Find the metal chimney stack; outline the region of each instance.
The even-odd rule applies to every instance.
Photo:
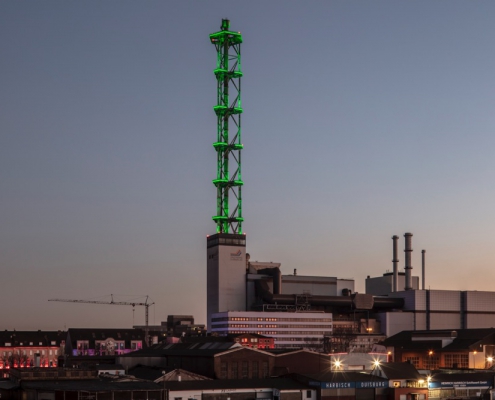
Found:
[[[392,238],[393,242],[393,261],[392,259],[393,265],[393,279],[392,292],[397,292],[398,290],[398,265],[399,261],[398,256],[398,241],[399,237],[395,234]]]
[[[411,254],[413,250],[411,245],[412,241],[412,233],[406,233],[404,234],[405,240],[405,250],[404,248],[405,256],[405,290],[412,290],[412,279],[411,274],[412,276]]]
[[[422,289],[425,290],[425,252],[427,251],[423,250],[422,251]]]

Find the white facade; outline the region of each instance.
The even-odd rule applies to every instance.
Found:
[[[312,347],[317,343],[321,345],[325,336],[331,335],[333,329],[332,314],[328,313],[296,312],[220,312],[212,315],[211,332],[221,335],[245,333],[254,333],[272,337],[275,339],[275,348],[291,348]]]
[[[207,317],[208,331],[211,327],[210,322],[211,314],[223,311],[242,311],[246,310],[246,257],[245,246],[246,240],[244,235],[224,234],[217,234],[207,238]]]
[[[495,326],[495,292],[442,290],[412,290],[392,293],[390,297],[400,297],[404,299],[404,310],[379,313],[382,331],[385,335],[390,336],[404,330],[426,330],[490,328]]]
[[[367,277],[365,281],[365,293],[374,295],[378,296],[382,296],[387,295],[393,292],[393,273],[389,272],[384,274],[380,277]],[[405,287],[405,273],[399,271],[397,284],[398,286],[398,291],[403,291]],[[419,290],[419,277],[413,275],[411,278],[412,290]]]
[[[342,289],[348,289],[352,292],[354,292],[354,280],[350,279],[339,279],[335,277],[303,276],[305,275],[282,275],[282,294],[309,294],[315,296],[319,295],[326,296],[342,296]]]
[[[335,354],[330,354],[330,369],[333,371],[370,371],[376,368],[378,364],[387,362],[387,353],[337,353]]]

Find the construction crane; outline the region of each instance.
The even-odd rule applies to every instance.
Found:
[[[65,302],[78,303],[93,304],[116,305],[129,305],[133,307],[138,306],[145,306],[145,341],[148,346],[149,344],[149,307],[155,304],[154,302],[148,302],[149,296],[146,296],[146,300],[143,302],[134,302],[114,301],[112,293],[111,296],[111,301],[80,300],[74,299],[50,299],[47,301]]]

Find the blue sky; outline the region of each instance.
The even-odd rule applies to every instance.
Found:
[[[144,321],[144,311],[118,307],[48,303],[52,297],[95,299],[110,293],[126,296],[150,295],[156,303],[150,322],[160,323],[169,314],[193,314],[198,322],[205,322],[206,273],[205,236],[214,232],[215,189],[211,182],[215,175],[216,118],[212,108],[216,101],[215,50],[207,35],[220,29],[221,18],[230,18],[232,29],[243,32],[243,131],[244,227],[252,260],[282,262],[282,272],[355,278],[357,290],[363,292],[366,275],[377,276],[391,269],[392,234],[400,235],[400,263],[403,267],[403,232],[413,232],[413,275],[419,275],[421,248],[427,251],[427,286],[436,289],[491,290],[495,191],[494,187],[495,69],[494,37],[495,3],[488,1],[312,1],[227,1],[86,1],[0,1],[0,243],[2,287],[0,313],[4,329],[58,329],[81,326],[124,327]]]

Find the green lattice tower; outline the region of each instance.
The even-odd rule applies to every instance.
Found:
[[[217,81],[217,104],[213,107],[217,117],[217,140],[213,145],[217,153],[217,176],[213,183],[217,189],[217,213],[212,218],[217,226],[217,233],[227,233],[242,234],[242,189],[243,183],[241,175],[241,151],[243,147],[241,143],[241,116],[242,112],[241,103],[241,49],[242,37],[240,33],[229,30],[230,20],[222,19],[221,31],[211,34],[210,39],[215,46],[217,53],[217,65],[214,71]],[[229,204],[229,194],[231,200]]]

